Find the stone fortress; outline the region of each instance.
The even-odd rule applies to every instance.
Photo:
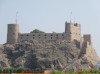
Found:
[[[42,41],[40,40],[45,41],[50,41],[48,40],[52,41],[55,40],[59,40],[60,41],[65,40],[69,42],[75,42],[77,46],[81,49],[85,49],[81,52],[84,53],[86,53],[86,48],[88,47],[92,47],[91,36],[90,34],[86,34],[82,36],[81,35],[81,25],[79,23],[65,22],[65,32],[61,33],[20,33],[19,30],[19,25],[17,24],[8,24],[7,40],[7,44],[14,44],[18,43],[22,41],[29,41],[33,40]]]
[[[7,40],[7,43],[5,43],[9,46],[10,45],[17,45],[23,43],[33,42],[40,43],[40,45],[43,44],[43,48],[44,50],[39,50],[42,48],[37,49],[37,51],[41,51],[39,53],[41,52],[42,54],[42,51],[45,51],[45,48],[47,51],[47,48],[44,47],[48,47],[49,50],[50,49],[49,46],[53,47],[52,46],[52,43],[55,43],[57,46],[57,44],[63,46],[63,45],[68,46],[68,44],[72,44],[73,45],[74,43],[75,47],[73,48],[78,48],[79,50],[79,54],[76,55],[78,55],[78,59],[81,59],[79,58],[84,57],[86,60],[86,58],[91,61],[94,66],[97,63],[98,59],[97,55],[96,54],[95,49],[93,47],[91,39],[91,35],[90,34],[86,34],[82,36],[81,33],[81,25],[79,23],[65,22],[65,32],[61,33],[36,33],[32,32],[28,33],[20,33],[19,30],[19,25],[17,24],[8,24]],[[72,51],[73,53],[75,52],[73,51],[72,50],[73,49],[70,49],[69,53],[66,54],[68,54]],[[69,49],[70,48],[64,48],[67,49],[69,50]],[[75,50],[77,52],[78,50]],[[38,47],[38,44],[37,45]]]
[[[20,33],[19,30],[19,25],[17,24],[8,24],[7,40],[7,44],[14,44],[18,43],[22,41],[29,41],[33,40],[42,41],[40,40],[45,41],[50,41],[48,40],[52,41],[55,40],[59,40],[60,41],[65,40],[69,42],[75,42],[77,46],[81,49],[85,49],[81,52],[84,53],[86,53],[86,48],[88,47],[92,47],[91,39],[91,35],[90,34],[86,34],[82,36],[81,35],[81,25],[77,23],[67,22],[65,22],[65,32],[61,33]]]
[[[65,22],[65,32],[61,33],[20,33],[19,30],[19,25],[17,24],[8,24],[7,40],[7,44],[13,44],[17,43],[21,41],[25,41],[26,39],[26,41],[35,40],[45,40],[43,41],[50,40],[61,40],[74,41],[75,40],[79,42],[82,41],[88,42],[87,41],[91,44],[91,35],[89,34],[83,35],[83,38],[81,35],[81,25],[77,23],[67,22]]]
[[[20,33],[19,30],[19,25],[17,24],[8,24],[8,29],[7,42],[8,44],[12,44],[25,40],[70,40],[68,41],[78,40],[79,41],[81,37],[81,29],[80,24],[76,23],[67,23],[66,21],[65,26],[65,32],[63,33]]]

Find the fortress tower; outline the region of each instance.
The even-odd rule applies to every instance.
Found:
[[[92,44],[91,39],[91,35],[90,34],[86,34],[82,37],[84,38],[84,42],[89,42],[89,46],[90,45]]]
[[[68,36],[69,35],[70,40],[72,41],[76,40],[80,41],[81,35],[81,29],[80,24],[77,23],[65,22],[65,32]]]
[[[19,29],[19,25],[17,24],[8,24],[7,39],[7,43],[9,44],[13,44],[17,42],[18,41]]]

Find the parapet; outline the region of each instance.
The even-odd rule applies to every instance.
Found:
[[[84,42],[89,42],[90,46],[92,44],[91,41],[91,35],[90,34],[86,34],[84,35],[83,36]]]
[[[80,27],[80,24],[76,23],[74,23],[74,26],[79,27]]]
[[[76,27],[80,27],[80,25],[81,24],[77,23],[68,22],[66,20],[65,25],[70,25],[68,26],[72,25]]]

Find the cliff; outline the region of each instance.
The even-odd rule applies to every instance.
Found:
[[[86,49],[87,51],[86,53],[82,53],[82,49],[81,49],[73,42],[68,42],[63,40],[61,41],[54,41],[56,40],[52,41],[24,41],[17,44],[8,44],[0,45],[0,67],[3,68],[8,68],[12,67],[16,68],[20,67],[25,68],[30,68],[34,69],[38,68],[43,69],[55,69],[65,71],[74,71],[72,70],[76,71],[81,69],[82,70],[90,69],[95,67],[95,66],[99,60],[99,58],[96,53],[94,48],[91,46],[90,46]]]

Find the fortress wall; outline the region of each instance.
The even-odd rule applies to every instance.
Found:
[[[85,34],[84,36],[83,34],[84,42],[87,42],[88,41],[90,45],[92,44],[91,41],[91,35],[89,34]]]
[[[84,34],[82,38],[81,36],[80,45],[82,53],[87,54],[85,53],[90,52],[90,49],[93,49],[91,42],[91,35],[89,34],[85,35]]]
[[[91,53],[91,49],[93,49],[93,46],[91,44],[91,35],[87,34],[88,35],[84,35],[81,42],[82,44],[81,51],[81,55],[86,54],[89,56],[92,52]]]
[[[80,55],[78,56],[81,56],[85,54],[88,54],[86,53],[90,51],[88,50],[90,47],[89,42],[83,42],[82,45],[81,52],[80,50]]]
[[[80,40],[80,48],[82,48],[82,45],[84,41],[83,37],[81,37]]]
[[[75,41],[75,40],[79,42],[81,38],[81,31],[80,24],[76,23],[70,23],[72,22],[69,23],[65,22],[65,33],[24,33],[20,34],[19,32],[19,28],[17,24],[9,24],[8,27],[7,42],[8,43],[10,44],[11,42],[11,44],[25,40],[64,40],[71,41]],[[89,37],[88,36],[84,36],[85,39],[86,37],[85,41],[87,41],[88,40],[89,42]]]
[[[62,33],[22,33],[24,34],[20,34],[19,37],[19,41],[28,40],[70,40],[70,38],[68,34]]]

